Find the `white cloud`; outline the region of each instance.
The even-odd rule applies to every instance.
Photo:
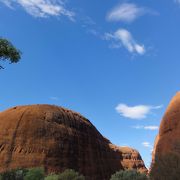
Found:
[[[56,101],[60,100],[59,99],[58,97],[52,96],[48,99],[50,99]]]
[[[139,17],[145,14],[146,13],[146,9],[144,8],[139,7],[135,4],[131,3],[125,3],[121,4],[117,6],[110,11],[107,16],[107,20],[110,21],[118,21],[131,22],[138,18]]]
[[[11,3],[9,0],[3,0],[5,1],[1,0],[0,1],[1,2],[3,3],[10,8],[12,8]]]
[[[176,4],[177,3],[180,4],[180,0],[174,0]]]
[[[0,0],[0,1],[9,7],[15,7],[16,5],[20,5],[26,12],[35,17],[40,17],[42,18],[52,16],[59,16],[63,15],[67,17],[72,20],[74,19],[75,13],[66,9],[65,6],[64,2],[61,0]]]
[[[105,33],[104,39],[107,40],[112,40],[114,45],[117,45],[114,47],[120,47],[121,43],[129,52],[133,53],[137,53],[141,55],[143,55],[146,51],[144,45],[138,44],[133,37],[130,32],[125,29],[120,29],[118,30],[114,33],[113,34],[109,33]]]
[[[142,126],[136,125],[138,126],[133,126],[134,129],[139,129],[150,130],[154,131],[152,130],[158,130],[160,128],[157,126]]]
[[[148,148],[152,148],[152,145],[148,142],[143,142],[142,144],[143,146]]]
[[[138,126],[134,126],[131,128],[138,129],[144,129],[144,126],[136,125]]]
[[[160,128],[157,126],[144,126],[144,129],[147,130],[158,130]]]
[[[162,107],[163,106],[157,106],[141,105],[133,106],[129,106],[125,104],[119,104],[116,108],[116,110],[121,116],[132,119],[143,119],[147,117],[147,115],[152,111],[150,110],[157,109],[158,109]]]

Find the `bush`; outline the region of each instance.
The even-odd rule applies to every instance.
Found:
[[[148,177],[144,174],[142,174],[134,170],[124,170],[126,171],[122,171],[116,172],[116,173],[112,175],[110,180],[148,180]]]
[[[29,169],[24,178],[24,180],[44,180],[45,174],[44,176],[45,173],[43,168],[32,168],[30,169]]]
[[[153,180],[179,180],[180,178],[180,157],[179,153],[171,152],[159,157],[156,157],[154,165],[152,167],[150,174],[150,179]]]
[[[45,176],[45,172],[43,168],[32,168],[30,169],[19,169],[6,172],[0,174],[0,180],[85,180],[84,176],[80,175],[79,174],[79,173],[73,170],[69,169],[66,170],[62,173],[58,175],[56,174],[51,174],[46,177]]]
[[[55,174],[51,174],[46,177],[45,176],[45,180],[59,180],[59,175]]]
[[[85,177],[81,175],[78,174],[80,173],[73,171],[75,170],[69,169],[66,170],[62,173],[59,175],[59,180],[85,180]]]
[[[15,180],[15,171],[12,170],[12,171],[3,172],[1,175],[1,176],[0,180]]]
[[[26,174],[27,170],[23,169],[15,169],[17,170],[13,170],[5,172],[0,175],[0,180],[23,180],[24,175]]]

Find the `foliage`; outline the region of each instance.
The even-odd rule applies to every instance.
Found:
[[[49,175],[45,177],[45,173],[43,168],[32,168],[30,169],[19,169],[13,170],[0,174],[0,180],[85,180],[84,176],[80,175],[79,174],[79,173],[73,170],[69,169],[66,170],[62,173],[58,175],[59,174],[49,174]]]
[[[15,169],[17,170],[13,170],[5,172],[0,175],[0,180],[23,180],[23,178],[27,171],[26,169]]]
[[[11,64],[12,63],[16,63],[20,60],[21,56],[21,52],[13,46],[11,42],[6,39],[4,39],[0,38],[0,60],[4,60],[2,61],[9,60]],[[0,69],[4,68],[1,65],[0,64]]]
[[[46,177],[45,176],[45,180],[59,180],[59,175],[55,174],[51,174]]]
[[[179,153],[173,152],[171,152],[159,157],[156,157],[154,165],[152,167],[150,174],[150,179],[153,180],[179,180],[180,178],[180,157]]]
[[[142,174],[134,170],[128,170],[122,171],[123,170],[119,171],[112,175],[110,180],[148,180],[148,177],[144,174]]]
[[[79,174],[79,173],[71,169],[68,169],[66,170],[62,173],[59,175],[59,180],[85,180],[84,176],[80,175]]]
[[[45,173],[43,168],[32,168],[30,169],[29,169],[24,178],[24,180],[44,180]]]
[[[1,176],[0,180],[14,180],[16,176],[15,172],[13,169],[12,171],[8,171],[1,174]]]

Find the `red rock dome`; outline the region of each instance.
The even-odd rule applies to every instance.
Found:
[[[130,148],[122,148],[111,144],[109,140],[105,139],[90,122],[90,121],[78,113],[68,110],[64,108],[50,105],[33,105],[29,106],[21,106],[12,108],[0,113],[0,172],[6,171],[12,169],[21,168],[38,167],[43,166],[47,172],[60,172],[69,168],[74,169],[86,176],[86,179],[98,180],[109,179],[114,172],[121,169],[133,168],[143,172],[145,172],[146,168],[142,160],[140,155],[137,151]]]
[[[161,122],[159,133],[156,138],[154,146],[153,155],[153,164],[156,158],[154,157],[158,157],[170,152],[176,152],[180,153],[180,92],[178,92],[173,98],[170,103]]]

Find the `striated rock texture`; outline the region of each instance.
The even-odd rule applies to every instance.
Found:
[[[116,170],[133,168],[145,173],[147,170],[142,160],[140,155],[137,151],[127,147],[118,147],[110,143],[110,141],[103,137],[89,121],[78,113],[60,107],[49,105],[33,105],[31,106],[23,106],[15,107],[0,113],[0,172],[12,169],[19,168],[39,167],[43,166],[47,172],[60,172],[68,168],[74,169],[86,176],[86,179],[99,180],[107,180]]]
[[[121,160],[121,164],[123,168],[124,169],[134,169],[138,170],[138,171],[143,173],[147,173],[147,169],[146,169],[143,161],[138,151],[129,147],[119,147],[115,145],[111,144],[109,144],[109,145],[112,151],[117,153],[118,154],[116,155],[121,154],[122,158],[121,156],[120,162]]]
[[[156,138],[154,146],[152,161],[152,166],[154,162],[155,164],[156,158],[157,158],[171,152],[179,153],[180,155],[180,92],[178,92],[173,98],[170,103],[167,109],[163,118],[160,126],[159,133]]]

